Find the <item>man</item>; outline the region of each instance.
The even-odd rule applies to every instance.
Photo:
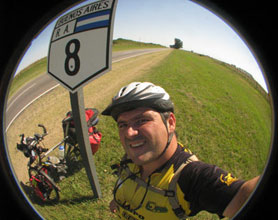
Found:
[[[174,113],[174,107],[169,95],[164,89],[151,83],[146,82],[142,83],[134,82],[122,88],[112,100],[112,102],[101,114],[112,116],[117,123],[119,131],[120,140],[125,150],[126,154],[118,168],[118,172],[119,178],[115,186],[114,193],[114,198],[110,204],[110,210],[115,213],[122,219],[185,219],[189,216],[194,216],[200,211],[205,210],[219,215],[219,217],[232,217],[239,210],[256,186],[259,177],[246,181],[240,180],[216,166],[207,164],[198,160],[196,156],[179,144],[175,133],[176,123],[176,119]]]

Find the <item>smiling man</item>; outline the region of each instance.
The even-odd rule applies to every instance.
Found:
[[[199,160],[192,152],[185,148],[179,143],[175,132],[176,126],[176,119],[174,113],[174,106],[168,93],[162,88],[151,83],[147,82],[142,83],[134,82],[122,88],[112,100],[112,103],[104,110],[102,114],[112,116],[118,125],[120,139],[126,154],[117,168],[119,177],[114,189],[114,198],[110,204],[110,210],[118,215],[120,219],[148,219],[152,220],[159,219],[185,219],[189,216],[193,216],[203,210],[223,216],[232,217],[241,207],[255,188],[259,177],[247,181],[239,180],[231,174],[214,165],[207,164]]]

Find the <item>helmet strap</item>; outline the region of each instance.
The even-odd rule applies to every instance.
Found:
[[[169,146],[171,142],[174,135],[174,132],[169,133],[168,129],[167,120],[164,115],[165,114],[160,113],[162,120],[166,128],[168,134],[168,138],[167,143],[163,151],[162,152],[157,158],[158,159],[165,153]]]
[[[163,151],[162,152],[157,158],[158,160],[161,156],[162,158],[162,155],[165,153],[169,146],[172,140],[174,133],[173,131],[172,133],[168,133],[168,140],[166,145]]]

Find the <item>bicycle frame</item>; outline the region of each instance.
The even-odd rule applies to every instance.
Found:
[[[47,151],[46,153],[41,156],[41,160],[42,159],[48,155],[50,153],[60,146],[61,144],[66,143],[67,137],[65,138],[60,142]]]
[[[59,193],[60,189],[55,183],[53,179],[47,174],[47,169],[43,166],[39,166],[41,167],[29,167],[29,170],[30,182],[35,194],[38,197],[45,202],[48,201],[58,201],[59,199]],[[52,198],[53,193],[55,194],[54,198]],[[32,173],[35,172],[34,174]]]
[[[59,201],[59,194],[60,188],[55,183],[60,180],[65,177],[64,174],[67,174],[67,167],[66,162],[72,158],[70,156],[72,152],[77,156],[78,149],[77,146],[79,145],[74,145],[68,142],[69,137],[64,133],[64,139],[50,149],[44,148],[46,147],[41,147],[40,142],[42,142],[45,136],[48,134],[46,129],[43,125],[39,124],[38,126],[43,128],[43,134],[34,134],[34,137],[24,137],[24,133],[20,135],[21,139],[21,143],[17,145],[17,149],[23,152],[25,156],[29,158],[28,167],[29,179],[32,186],[36,195],[44,201],[53,200],[49,197],[51,197],[53,190],[54,190],[56,194],[55,201]],[[42,159],[47,156],[61,145],[64,145],[65,149],[65,155],[64,160],[59,161],[57,164],[49,160],[43,162]],[[35,160],[37,162],[34,164]],[[68,125],[67,130],[68,132]]]

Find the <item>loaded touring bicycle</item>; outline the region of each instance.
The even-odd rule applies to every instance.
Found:
[[[43,201],[59,201],[59,193],[60,189],[57,183],[68,176],[69,174],[68,170],[75,166],[80,157],[80,152],[76,137],[72,113],[68,112],[62,122],[64,137],[58,144],[49,149],[44,147],[43,140],[48,133],[44,125],[41,124],[37,125],[43,129],[43,134],[36,134],[32,137],[27,137],[23,134],[20,135],[21,139],[19,144],[17,144],[17,149],[23,152],[25,157],[29,158],[28,166],[29,182],[33,190],[33,193]],[[102,135],[96,128],[98,121],[98,110],[94,108],[85,109],[87,125],[88,125],[88,130],[92,153],[95,154],[99,148]],[[58,156],[50,154],[50,153],[58,149]]]

